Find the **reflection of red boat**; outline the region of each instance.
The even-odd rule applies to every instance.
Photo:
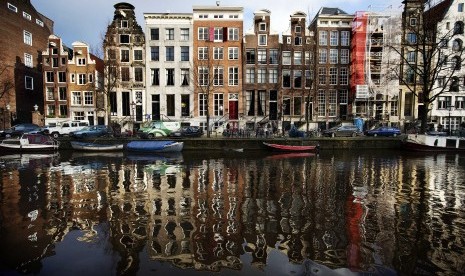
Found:
[[[288,145],[276,144],[262,142],[268,148],[272,150],[278,151],[293,152],[313,151],[317,150],[317,146],[307,145],[308,146],[300,145],[302,146],[294,145]]]
[[[307,152],[292,152],[288,153],[276,154],[266,157],[265,159],[272,160],[282,159],[293,158],[303,158],[308,157],[315,156],[315,153]]]

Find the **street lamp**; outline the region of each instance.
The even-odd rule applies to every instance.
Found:
[[[38,109],[38,105],[36,103],[33,107],[35,112],[36,111],[37,113]]]
[[[135,115],[135,109],[136,103],[134,101],[129,105],[131,105],[132,115],[132,117],[131,117],[134,122],[136,118],[135,117],[136,113]]]

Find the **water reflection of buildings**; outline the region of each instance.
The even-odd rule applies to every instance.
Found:
[[[459,242],[465,230],[446,226],[460,217],[453,211],[463,206],[463,189],[456,189],[464,175],[463,170],[445,174],[439,168],[455,167],[464,160],[449,160],[445,157],[423,158],[415,160],[392,157],[384,159],[367,155],[341,154],[337,155],[295,159],[220,158],[183,161],[181,157],[152,158],[120,156],[109,159],[88,156],[81,160],[77,157],[58,165],[46,160],[41,166],[25,169],[1,168],[1,184],[1,256],[8,256],[7,265],[29,272],[37,272],[41,258],[54,254],[53,245],[58,242],[70,231],[77,229],[84,232],[83,239],[92,240],[96,235],[95,225],[109,222],[108,238],[121,257],[117,268],[118,274],[138,272],[141,252],[146,251],[152,260],[167,261],[180,268],[193,268],[197,270],[218,271],[224,268],[241,270],[241,254],[251,255],[251,265],[262,270],[266,267],[270,250],[278,250],[293,263],[301,263],[308,258],[333,268],[346,267],[358,271],[369,271],[375,262],[405,273],[420,268],[413,262],[401,263],[425,252],[434,259],[434,268],[447,266],[444,256],[453,241],[464,251],[465,245]],[[451,256],[459,266],[464,266],[459,256]],[[13,249],[19,247],[33,249],[25,253]]]

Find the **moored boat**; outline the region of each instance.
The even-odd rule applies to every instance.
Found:
[[[318,147],[314,145],[290,145],[276,144],[263,142],[263,143],[267,148],[275,151],[294,152],[312,151],[316,151]]]
[[[434,152],[447,151],[455,152],[460,151],[465,152],[465,137],[453,136],[439,136],[423,134],[409,134],[403,144],[404,148],[409,150],[418,151],[430,151]]]
[[[150,141],[132,141],[127,144],[125,148],[129,151],[136,152],[150,153],[157,152],[178,152],[182,151],[184,142],[171,141],[167,140],[152,140]]]
[[[70,143],[72,148],[76,150],[89,151],[114,151],[123,150],[124,148],[124,144],[102,144],[87,142],[75,141],[71,141]]]
[[[49,136],[37,133],[27,133],[18,138],[11,138],[5,139],[0,143],[0,147],[4,150],[13,151],[26,152],[45,151],[49,151],[58,150],[59,146],[59,142],[50,137]]]

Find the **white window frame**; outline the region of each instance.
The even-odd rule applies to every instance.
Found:
[[[340,63],[343,64],[349,64],[350,58],[349,60],[350,56],[349,49],[341,49],[340,58]]]
[[[77,79],[78,83],[76,84],[80,85],[84,85],[87,84],[87,74],[83,73],[79,73],[81,74],[76,74],[78,75]]]
[[[282,54],[282,64],[285,65],[291,65],[291,52],[289,51],[283,51]]]
[[[31,33],[28,31],[24,30],[23,33],[23,40],[25,44],[32,46],[32,33]]]
[[[228,41],[238,41],[239,39],[239,28],[228,28]]]
[[[319,45],[322,46],[327,46],[328,44],[328,35],[327,31],[319,31]]]
[[[223,28],[221,27],[214,27],[214,42],[223,42]]]
[[[208,60],[208,47],[198,47],[198,60]]]
[[[267,34],[258,34],[258,45],[261,46],[267,46]]]
[[[239,47],[228,47],[228,59],[231,60],[238,60],[239,58]]]
[[[343,46],[350,46],[350,32],[348,31],[341,31],[340,34],[340,45]]]
[[[38,19],[36,19],[36,24],[42,27],[44,26],[44,25],[43,21],[42,21]]]
[[[7,3],[8,8],[9,10],[14,12],[17,13],[18,11],[17,7],[14,5],[10,3]]]
[[[198,40],[202,40],[207,41],[209,40],[209,31],[208,27],[198,27]]]
[[[213,50],[213,59],[216,60],[223,60],[224,56],[224,48],[222,47],[214,47]]]
[[[94,104],[94,96],[92,91],[85,91],[83,92],[84,96],[84,99],[83,104],[86,106],[93,106]]]
[[[266,68],[258,68],[257,73],[257,83],[262,83],[260,84],[266,83],[267,79],[266,74],[267,71]]]
[[[266,31],[267,29],[266,23],[259,23],[259,31]]]
[[[338,49],[330,49],[329,62],[331,64],[337,64],[338,62]]]
[[[231,86],[238,86],[239,84],[239,67],[235,66],[236,67],[229,67],[228,70],[228,85]]]
[[[190,29],[188,28],[181,28],[180,31],[180,41],[189,41],[190,37]]]
[[[45,82],[48,83],[54,83],[54,72],[52,71],[46,71],[45,74]],[[50,82],[50,78],[51,76],[52,80]]]
[[[27,20],[31,21],[31,15],[24,11],[23,12],[23,18],[27,19]]]
[[[33,57],[32,55],[28,53],[24,53],[24,62],[25,66],[32,68],[33,68]]]
[[[338,46],[339,40],[339,32],[334,30],[332,31],[330,31],[330,46]]]
[[[78,58],[77,61],[77,66],[85,66],[86,64],[86,58]]]
[[[268,75],[269,83],[278,83],[279,74],[278,73],[278,69],[276,68],[269,68],[268,71]]]
[[[72,101],[71,104],[75,106],[78,105],[82,105],[82,96],[80,91],[72,91],[71,94]]]

